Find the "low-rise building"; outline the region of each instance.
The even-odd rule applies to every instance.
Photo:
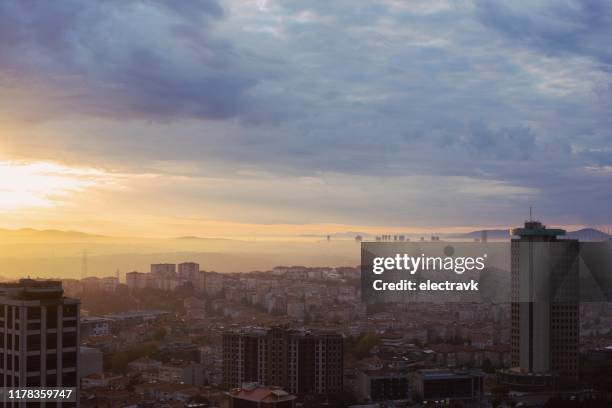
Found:
[[[457,400],[476,401],[482,398],[484,394],[484,373],[479,370],[460,370],[456,371],[443,369],[432,369],[428,370],[421,370],[416,373],[414,384],[414,393],[416,398],[423,401]]]
[[[84,389],[98,387],[106,387],[104,388],[112,387],[114,383],[119,383],[123,379],[123,375],[119,374],[115,374],[106,372],[100,373],[93,373],[85,377],[81,378],[81,387]]]
[[[361,370],[358,374],[356,385],[355,395],[358,401],[379,402],[398,400],[404,400],[408,399],[409,393],[409,382],[407,373],[403,371],[386,369],[384,368],[379,370]]]
[[[295,401],[296,397],[286,392],[278,387],[271,387],[261,386],[257,384],[243,384],[242,388],[233,389],[227,393],[229,400],[229,408],[236,408],[291,408],[295,407]]]
[[[161,362],[148,357],[142,357],[128,363],[128,368],[133,371],[140,371],[157,370],[162,364]]]
[[[100,317],[94,316],[83,316],[80,318],[81,334],[82,337],[97,336],[107,336],[111,334],[112,328],[112,320],[107,318]]]
[[[195,386],[203,386],[205,383],[205,372],[202,364],[186,361],[172,361],[161,365],[158,369],[158,380],[163,382],[192,385]]]
[[[103,353],[99,349],[85,346],[81,346],[79,349],[79,356],[80,360],[79,367],[79,378],[85,377],[91,374],[103,372]]]

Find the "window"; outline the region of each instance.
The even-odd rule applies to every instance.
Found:
[[[48,306],[47,309],[47,328],[49,329],[53,329],[57,328],[57,320],[58,322],[57,315],[57,306]]]
[[[57,369],[57,354],[47,354],[46,357],[46,369],[49,370],[53,370]]]
[[[63,327],[76,327],[77,323],[77,321],[75,320],[65,320],[63,323]]]
[[[49,349],[53,349],[57,348],[57,333],[47,333],[46,338],[46,348]]]
[[[62,383],[61,385],[65,387],[75,387],[76,385],[76,372],[71,372],[69,373],[63,373],[62,376]]]
[[[27,359],[27,371],[30,372],[36,371],[40,371],[41,367],[41,356],[39,355],[36,355],[32,356],[28,356]]]
[[[62,358],[62,364],[64,369],[69,368],[76,367],[76,361],[77,359],[76,352],[66,352],[68,353],[63,353]]]
[[[77,309],[76,305],[64,305],[63,308],[63,316],[66,317],[76,317],[77,315]]]
[[[27,310],[27,319],[29,320],[33,320],[40,319],[41,317],[41,307],[28,307]]]
[[[40,387],[40,376],[34,376],[30,377],[27,377],[27,386],[30,387]]]
[[[63,335],[63,343],[62,343],[64,348],[71,347],[76,347],[77,339],[77,333],[75,332],[64,332]]]
[[[41,336],[42,335],[38,334],[27,335],[27,350],[30,351],[39,351],[41,348]]]
[[[32,322],[27,324],[27,330],[40,330],[41,326],[40,322]]]
[[[46,387],[55,387],[57,384],[57,375],[55,374],[50,374],[46,376]],[[49,404],[50,403],[47,403],[47,407]]]

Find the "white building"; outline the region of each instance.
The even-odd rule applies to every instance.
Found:
[[[107,336],[111,334],[112,325],[112,321],[106,318],[93,316],[84,316],[80,318],[81,332],[81,337],[96,336]]]
[[[110,292],[114,292],[119,284],[119,278],[115,277],[110,276],[112,277],[107,277],[101,278],[99,284],[102,291]]]
[[[134,288],[141,289],[150,287],[149,282],[150,281],[149,274],[135,271],[126,273],[126,284],[129,288],[136,289]]]
[[[224,277],[222,274],[212,273],[206,273],[204,283],[205,287],[205,291],[208,295],[212,295],[212,296],[216,295],[221,292],[224,288]]]
[[[163,263],[159,264],[151,264],[150,266],[150,270],[151,274],[165,276],[175,276],[176,274],[176,264],[166,263]]]
[[[200,264],[193,262],[186,262],[178,264],[178,274],[180,279],[187,280],[198,279],[200,270]]]

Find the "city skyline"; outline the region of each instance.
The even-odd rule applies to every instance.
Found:
[[[2,406],[182,408],[376,408],[481,407],[602,408],[612,406],[612,2],[603,0],[140,0],[0,0],[0,386]]]
[[[610,224],[612,153],[610,149],[610,55],[605,45],[611,33],[612,6],[602,2],[523,2],[510,5],[485,1],[333,2],[211,0],[200,2],[110,2],[79,6],[70,1],[41,3],[32,11],[20,2],[4,2],[0,10],[0,227],[74,230],[106,235],[163,237],[188,235],[226,237],[284,236],[346,232],[462,231],[512,226],[524,219],[530,205],[550,223],[567,229]]]

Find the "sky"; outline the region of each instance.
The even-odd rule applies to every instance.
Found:
[[[0,2],[0,228],[59,228],[115,235],[160,236],[242,236],[433,230],[445,231],[518,225],[527,217],[530,205],[546,224],[581,226],[612,225],[612,3],[603,0],[503,1],[298,0],[72,1],[6,1]]]

